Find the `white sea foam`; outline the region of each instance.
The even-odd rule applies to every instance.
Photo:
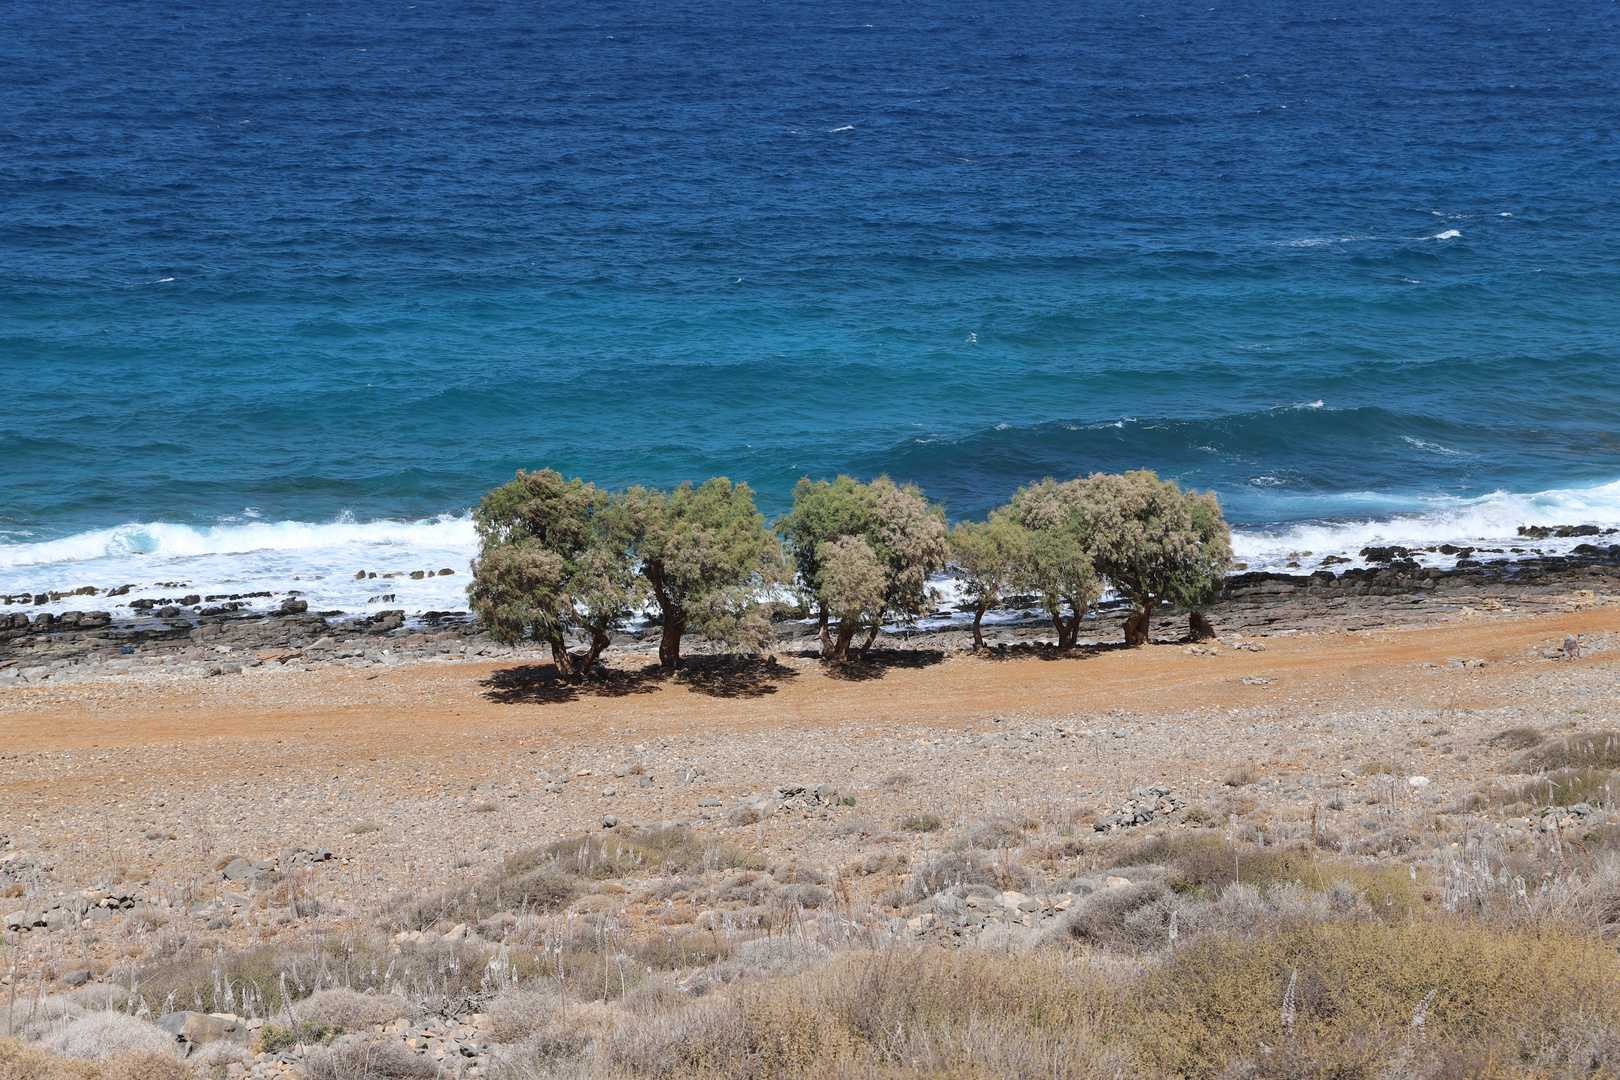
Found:
[[[1620,528],[1620,481],[1588,488],[1551,490],[1528,494],[1499,491],[1476,498],[1432,498],[1423,508],[1392,516],[1295,524],[1269,529],[1234,529],[1233,546],[1238,559],[1252,570],[1290,570],[1302,572],[1318,568],[1329,555],[1351,560],[1348,564],[1336,564],[1336,568],[1366,564],[1358,553],[1364,547],[1397,545],[1414,548],[1443,545],[1497,549],[1476,554],[1475,558],[1516,558],[1538,553],[1565,553],[1581,543],[1620,543],[1620,536],[1531,539],[1517,535],[1520,526],[1596,525],[1603,528]],[[1454,564],[1457,557],[1434,552],[1416,552],[1420,564],[1442,567]],[[1365,494],[1344,496],[1345,501],[1383,502],[1378,495]]]
[[[132,617],[134,600],[267,592],[273,595],[247,601],[252,608],[271,609],[294,591],[315,610],[341,610],[355,617],[384,609],[465,611],[465,592],[477,538],[470,516],[443,515],[415,521],[266,522],[240,518],[207,529],[162,522],[131,524],[33,543],[13,531],[0,535],[0,594],[67,593],[84,586],[96,586],[101,595],[68,597],[28,611],[107,610],[119,618]],[[1418,549],[1446,544],[1482,549],[1475,558],[1512,558],[1566,552],[1581,543],[1617,544],[1620,536],[1531,539],[1516,535],[1520,526],[1594,525],[1620,529],[1620,480],[1605,485],[1519,494],[1499,491],[1474,499],[1434,498],[1395,516],[1344,514],[1305,523],[1233,530],[1234,554],[1250,569],[1303,573],[1319,568],[1329,555],[1350,560],[1334,569],[1365,564],[1358,551],[1369,546],[1399,545]],[[1345,507],[1387,505],[1388,499],[1375,493],[1351,493],[1338,498]],[[1418,561],[1438,568],[1453,564],[1457,556],[1419,550]],[[411,571],[455,570],[412,581]],[[128,584],[133,586],[126,595],[111,597],[104,590]],[[1275,486],[1276,477],[1254,478],[1256,486]],[[941,581],[946,597],[955,597],[954,582]]]
[[[201,596],[269,592],[275,595],[250,601],[252,607],[273,607],[289,592],[297,592],[314,609],[363,614],[386,608],[413,610],[465,610],[469,563],[477,545],[471,517],[444,515],[423,520],[358,522],[348,518],[328,523],[241,521],[203,528],[170,523],[134,523],[43,542],[0,544],[0,591],[7,594],[69,592],[87,585],[103,590],[133,584],[125,596],[75,596],[42,606],[35,610],[106,610],[118,617],[129,613],[132,600],[196,594]],[[411,580],[410,572],[451,569],[456,573]],[[375,573],[379,576],[356,579],[358,572]]]
[[[1426,239],[1444,240],[1449,239],[1460,238],[1462,234],[1456,229],[1447,229]]]

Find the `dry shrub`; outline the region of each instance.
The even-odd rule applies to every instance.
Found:
[[[909,901],[913,902],[942,891],[963,886],[980,885],[998,890],[1023,889],[1031,883],[1031,875],[1023,867],[1009,861],[992,862],[972,853],[950,853],[930,861],[915,872],[908,893]]]
[[[1581,803],[1609,805],[1613,800],[1614,774],[1606,769],[1584,768],[1562,768],[1537,777],[1519,786],[1495,792],[1495,803],[1505,806],[1524,802],[1534,806],[1571,806]]]
[[[0,1080],[196,1080],[196,1074],[169,1054],[145,1050],[128,1050],[97,1061],[59,1057],[40,1047],[27,1044],[12,1038],[0,1037]]]
[[[903,818],[898,824],[898,828],[903,831],[925,833],[937,831],[943,826],[943,821],[939,816],[931,814],[923,814]]]
[[[1590,936],[1564,932],[1491,930],[1462,920],[1362,921],[1314,926],[1255,938],[1207,936],[1179,950],[1144,981],[1145,1006],[1133,1034],[1147,1072],[1160,1075],[1213,1076],[1246,1062],[1249,1075],[1372,1078],[1382,1075],[1413,1037],[1412,1017],[1425,996],[1435,991],[1423,1024],[1425,1053],[1454,1051],[1516,1067],[1461,1076],[1547,1075],[1575,1063],[1568,1058],[1583,1036],[1620,1022],[1620,1002],[1612,993],[1620,968],[1615,956]],[[1283,1003],[1292,981],[1292,1026],[1285,1026]],[[1607,1074],[1620,1062],[1610,1057]]]
[[[1169,917],[1175,907],[1168,889],[1157,881],[1100,890],[1075,902],[1064,917],[1060,932],[1076,944],[1110,948],[1133,952],[1165,944]]]
[[[27,995],[0,1003],[0,1033],[30,1041],[36,1041],[55,1028],[86,1014],[86,1009],[75,1001],[56,995],[39,998]]]
[[[604,881],[634,875],[675,875],[737,868],[764,869],[764,858],[754,852],[706,840],[683,828],[636,830],[621,829],[605,833],[573,837],[511,855],[481,881],[420,898],[402,908],[395,924],[407,929],[428,929],[443,921],[474,924],[499,911],[551,912],[574,902],[591,881]]]
[[[1509,765],[1513,771],[1524,773],[1563,769],[1620,769],[1620,731],[1601,731],[1574,735],[1543,743],[1516,756]]]
[[[683,828],[632,830],[620,829],[604,835],[588,835],[557,841],[525,856],[537,866],[547,859],[555,869],[593,880],[602,880],[640,874],[676,875],[714,870],[741,869],[764,870],[764,861],[757,853],[707,840]]]
[[[1123,1027],[1126,1011],[1100,968],[1075,958],[1047,955],[1021,958],[927,950],[851,955],[780,983],[749,983],[746,992],[711,996],[644,1023],[626,1025],[603,1038],[602,1054],[609,1069],[632,1076],[735,1076],[764,1077],[877,1076],[1044,1077],[1057,1080],[1129,1073],[1128,1047],[1102,1033]]]
[[[391,995],[367,995],[343,988],[334,988],[319,991],[296,1005],[294,1011],[300,1020],[318,1022],[352,1031],[365,1026],[385,1024],[404,1016],[407,1004],[403,998]]]
[[[964,842],[970,847],[993,850],[1019,846],[1023,839],[1023,831],[1017,822],[1003,817],[990,817],[969,827],[964,836]]]
[[[127,1051],[143,1050],[175,1057],[176,1042],[173,1036],[147,1021],[117,1011],[102,1011],[59,1022],[39,1040],[41,1046],[61,1056],[99,1061]]]
[[[1122,852],[1114,865],[1129,863],[1163,866],[1167,870],[1166,883],[1172,891],[1186,896],[1210,899],[1223,895],[1229,886],[1238,882],[1264,891],[1277,884],[1296,883],[1308,890],[1326,893],[1341,884],[1369,895],[1382,906],[1403,914],[1422,906],[1419,883],[1414,883],[1405,868],[1372,866],[1317,858],[1304,840],[1288,847],[1257,847],[1230,844],[1221,836],[1195,832],[1151,838]]]
[[[1244,763],[1234,768],[1227,773],[1223,781],[1226,786],[1236,788],[1244,787],[1259,781],[1263,775],[1253,763]]]
[[[562,999],[552,990],[532,987],[521,987],[504,991],[491,1000],[485,1008],[495,1038],[502,1043],[515,1043],[524,1040],[537,1030],[550,1024],[564,1011]]]
[[[772,868],[771,874],[779,883],[825,886],[830,880],[827,874],[818,868],[801,864],[795,864],[787,867],[780,866]]]
[[[892,793],[903,792],[915,784],[915,778],[909,774],[901,773],[894,773],[886,776],[879,781],[878,786],[879,790]]]
[[[438,1066],[426,1058],[415,1054],[398,1041],[361,1035],[349,1035],[341,1038],[330,1046],[312,1051],[306,1060],[305,1067],[309,1080],[437,1080],[443,1075]]]
[[[387,968],[390,960],[382,943],[358,937],[345,940],[329,934],[314,943],[290,941],[201,957],[173,959],[139,968],[135,982],[137,996],[155,1017],[173,1008],[188,1009],[199,1007],[205,1012],[228,1011],[223,991],[229,987],[240,1006],[240,995],[252,987],[271,1005],[280,1006],[278,995],[283,975],[290,995],[304,993],[304,987],[312,988],[333,971],[365,972]]]
[[[1526,750],[1541,744],[1545,739],[1545,735],[1539,730],[1530,726],[1515,726],[1498,733],[1489,739],[1489,745],[1503,747],[1510,750]]]
[[[731,949],[731,943],[719,935],[683,928],[673,933],[651,935],[629,947],[628,952],[643,969],[650,967],[657,970],[687,969],[709,965],[727,956]]]
[[[894,851],[881,851],[867,854],[849,868],[850,873],[861,875],[893,874],[905,872],[909,865],[909,858],[904,852]]]

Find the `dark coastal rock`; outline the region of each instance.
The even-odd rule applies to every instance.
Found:
[[[1189,617],[1189,636],[1192,642],[1202,642],[1216,639],[1215,630],[1203,613],[1194,610]]]
[[[308,602],[304,600],[290,597],[283,601],[279,610],[284,614],[298,614],[308,612]]]
[[[1609,535],[1615,533],[1615,529],[1600,529],[1597,525],[1588,524],[1576,526],[1520,526],[1516,532],[1520,536],[1533,539],[1566,538],[1601,535]]]

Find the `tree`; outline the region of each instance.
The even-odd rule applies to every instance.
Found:
[[[823,542],[817,554],[821,569],[821,584],[819,595],[823,610],[838,620],[838,637],[830,659],[846,660],[849,645],[857,629],[864,625],[880,625],[885,605],[886,573],[871,545],[863,536],[850,535]]]
[[[690,627],[707,637],[756,652],[764,649],[772,638],[770,611],[764,602],[773,588],[785,580],[780,545],[757,511],[749,488],[720,476],[696,487],[688,481],[669,493],[636,487],[626,493],[625,502],[634,537],[633,553],[663,620],[658,662],[670,670],[680,667],[680,637]]]
[[[984,648],[981,630],[982,618],[988,610],[1000,606],[1006,594],[1018,585],[1028,558],[1029,533],[1004,513],[993,511],[985,523],[962,521],[950,531],[948,538],[951,563],[957,574],[964,598],[972,605],[974,614],[972,626],[975,650]]]
[[[547,469],[537,472],[518,471],[514,480],[486,494],[473,518],[481,543],[467,595],[497,641],[515,642],[529,638],[549,645],[558,672],[567,682],[579,684],[610,643],[608,632],[628,615],[637,588],[629,551],[631,536],[623,503],[595,485]],[[569,653],[565,637],[570,632],[587,636],[585,652]]]
[[[919,489],[881,477],[869,484],[841,475],[833,482],[802,479],[795,488],[793,509],[776,524],[797,565],[801,594],[817,611],[823,659],[846,660],[854,634],[864,627],[870,632],[860,651],[864,657],[888,616],[910,621],[929,610],[928,578],[944,565],[947,555],[943,514],[929,505]],[[839,551],[840,574],[853,573],[856,557],[847,547],[827,544],[852,537],[862,538],[884,577],[882,603],[861,612],[834,602],[834,593],[848,582],[829,581],[826,561]],[[832,637],[829,624],[835,615],[839,617],[837,637]]]
[[[1118,594],[1132,602],[1133,612],[1126,625],[1126,644],[1136,646],[1147,643],[1152,610],[1166,601],[1187,607],[1207,602],[1218,589],[1232,561],[1230,534],[1214,494],[1183,490],[1173,481],[1161,481],[1153,471],[1141,470],[1121,474],[1095,474],[1078,483],[1078,502],[1094,567]]]
[[[1024,551],[1015,585],[1034,593],[1053,624],[1059,649],[1074,647],[1083,617],[1101,595],[1101,586],[1086,543],[1086,525],[1080,500],[1080,480],[1058,483],[1049,478],[1017,490],[1004,513],[1025,531]]]

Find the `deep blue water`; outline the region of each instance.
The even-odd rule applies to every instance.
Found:
[[[799,475],[888,473],[920,484],[956,516],[977,515],[1040,476],[1146,466],[1220,493],[1233,521],[1247,527],[1428,515],[1391,533],[1479,532],[1521,519],[1620,521],[1620,11],[1613,2],[1131,4],[761,3],[49,3],[14,0],[0,9],[0,562],[21,588],[67,575],[121,576],[129,551],[195,555],[253,546],[230,530],[257,522],[403,521],[462,512],[517,468],[549,465],[614,486],[726,474],[751,482],[774,514]],[[170,523],[206,531],[188,547],[161,530],[98,532],[131,523]]]

